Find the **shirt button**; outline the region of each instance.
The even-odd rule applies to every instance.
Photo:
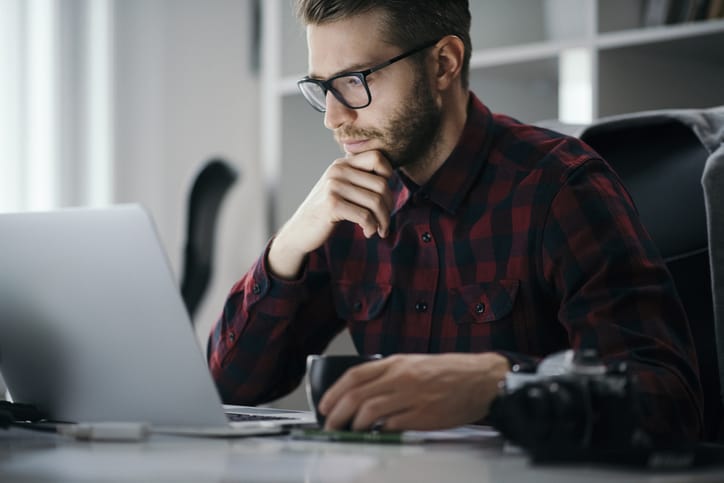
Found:
[[[253,287],[252,288],[253,293],[257,295],[261,293],[261,287],[258,283],[254,283]]]
[[[428,305],[424,302],[418,302],[415,306],[415,310],[418,312],[423,313],[421,312],[426,312],[428,308]]]
[[[358,301],[353,304],[352,308],[354,312],[360,312],[362,309],[362,303],[359,301]]]
[[[475,311],[477,314],[481,314],[485,312],[485,305],[482,303],[477,303],[475,307]]]
[[[235,338],[235,336],[233,332],[229,334],[229,337],[228,335],[230,341],[233,342]]]
[[[431,234],[428,232],[426,232],[422,234],[422,238],[423,242],[427,243],[431,242],[432,238]]]

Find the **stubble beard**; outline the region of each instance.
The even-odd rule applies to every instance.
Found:
[[[349,138],[377,139],[381,141],[382,146],[380,150],[386,157],[394,169],[403,168],[410,170],[417,170],[432,162],[439,141],[442,118],[442,112],[435,103],[428,86],[425,76],[422,72],[417,75],[413,88],[408,98],[404,100],[383,129],[347,128],[342,128],[339,133],[342,137]]]

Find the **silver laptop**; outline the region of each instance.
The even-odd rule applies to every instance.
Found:
[[[0,214],[0,369],[13,400],[34,405],[54,420],[79,422],[120,421],[142,421],[161,428],[215,435],[273,432],[276,428],[314,423],[314,413],[222,405],[152,221],[146,212],[137,204],[98,209],[72,209],[35,213]],[[240,414],[245,421],[230,422],[225,413]]]

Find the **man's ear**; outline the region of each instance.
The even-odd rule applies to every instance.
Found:
[[[454,82],[460,78],[464,60],[465,48],[462,39],[454,35],[447,35],[438,42],[435,47],[435,80],[438,90],[447,90]]]

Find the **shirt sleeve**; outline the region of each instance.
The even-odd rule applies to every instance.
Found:
[[[271,401],[289,393],[298,385],[305,372],[306,355],[322,352],[336,334],[344,328],[344,322],[337,317],[333,305],[328,275],[322,249],[309,254],[299,280],[288,281],[277,278],[270,271],[266,263],[271,241],[262,255],[251,268],[231,289],[220,317],[209,336],[207,351],[209,367],[223,402],[229,404],[255,405]]]
[[[643,427],[655,440],[676,441],[699,439],[702,428],[703,399],[693,341],[685,312],[676,292],[672,278],[653,241],[640,222],[632,201],[619,179],[603,161],[593,159],[567,173],[551,205],[542,236],[542,273],[547,285],[558,300],[558,319],[567,331],[573,349],[596,349],[606,363],[625,361],[635,377],[641,409]]]

